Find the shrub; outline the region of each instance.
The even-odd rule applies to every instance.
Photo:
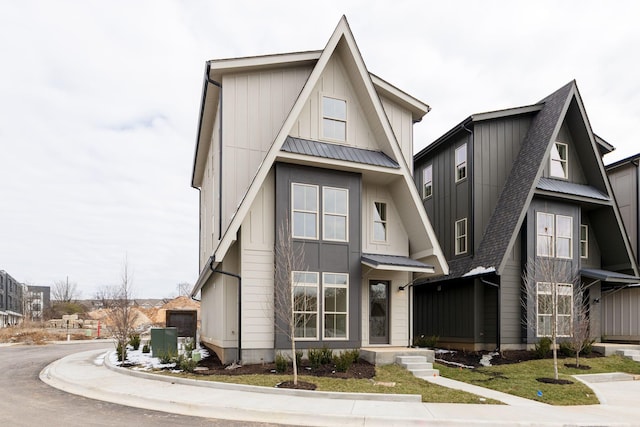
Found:
[[[551,339],[548,337],[544,337],[539,340],[539,341],[535,346],[535,348],[534,353],[537,358],[541,359],[545,358],[551,349]]]
[[[197,366],[197,362],[192,359],[193,358],[183,357],[180,361],[178,366],[182,371],[187,372],[192,372],[194,371],[196,366]]]
[[[286,357],[282,354],[278,353],[275,358],[275,362],[276,372],[280,373],[284,373],[286,370],[288,365],[288,361]]]
[[[343,353],[344,354],[351,358],[352,363],[357,363],[358,359],[360,358],[360,354],[359,349],[351,349],[353,350],[348,350]]]
[[[575,351],[573,346],[569,341],[564,341],[559,344],[559,350],[562,355],[566,357],[571,357],[575,356]]]
[[[133,349],[134,350],[138,350],[141,342],[141,339],[139,334],[132,334],[131,336],[130,334],[129,344]]]
[[[322,363],[321,364],[322,351],[319,349],[309,349],[308,352],[308,358],[312,368],[318,368]]]
[[[414,346],[422,348],[436,348],[439,340],[439,337],[434,335],[430,336],[420,335],[421,336],[416,336],[413,341]]]
[[[595,343],[595,339],[587,339],[581,352],[582,355],[589,355],[592,353],[593,349],[593,344]]]
[[[349,352],[344,352],[332,358],[335,365],[337,371],[342,372],[346,372],[353,362],[353,355]]]
[[[299,350],[298,349],[295,353],[296,361],[297,366],[300,367],[301,365],[303,355],[303,351]]]
[[[333,350],[326,347],[323,347],[320,351],[320,363],[323,364],[328,364],[332,363],[333,359]]]
[[[188,338],[186,339],[185,339],[183,347],[186,355],[188,358],[192,358],[192,353],[195,347],[193,339]]]
[[[150,352],[150,348],[149,344],[144,344],[142,349],[142,353],[148,353]]]
[[[168,364],[176,361],[177,355],[177,354],[171,351],[167,351],[159,354],[159,358],[161,363],[164,364]]]
[[[121,343],[118,343],[116,347],[117,359],[119,362],[123,362],[126,360],[127,356],[127,350],[125,346],[124,350]]]

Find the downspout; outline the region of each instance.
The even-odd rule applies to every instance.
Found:
[[[636,220],[636,261],[637,265],[640,265],[640,159],[633,162],[636,167],[636,179],[637,183],[636,192],[636,210],[635,214]]]
[[[236,274],[216,269],[214,269],[213,264],[215,262],[215,258],[213,255],[210,260],[209,266],[212,272],[233,277],[238,280],[238,342],[237,346],[238,350],[237,358],[237,362],[240,366],[242,361],[241,354],[241,336],[242,304],[241,299],[242,295],[241,290],[242,289],[241,282],[241,276]]]
[[[223,172],[222,174],[223,156],[223,147],[222,143],[223,129],[223,91],[222,84],[210,78],[210,63],[207,61],[206,78],[207,82],[216,86],[219,88],[219,126],[219,163],[218,186],[218,231],[217,235],[219,240],[222,235],[222,184]]]
[[[497,351],[501,353],[501,336],[500,332],[501,326],[501,313],[500,308],[501,306],[500,302],[501,298],[501,289],[500,285],[489,281],[481,277],[480,279],[482,283],[493,287],[497,288],[497,329],[496,331]]]

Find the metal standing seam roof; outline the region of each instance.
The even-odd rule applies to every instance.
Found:
[[[347,161],[374,166],[378,166],[396,169],[400,168],[399,164],[382,152],[316,141],[309,140],[288,136],[282,146],[281,151],[292,153],[337,160]]]
[[[580,275],[594,279],[600,280],[604,282],[614,283],[635,284],[640,283],[640,278],[622,273],[605,270],[597,269],[580,269]]]
[[[549,178],[541,177],[537,185],[537,189],[560,193],[591,198],[605,201],[609,201],[612,199],[605,193],[592,186],[573,183]]]
[[[394,269],[417,272],[421,271],[434,272],[434,266],[403,256],[383,255],[377,254],[369,254],[363,253],[361,257],[361,262],[373,268],[382,270],[389,269]]]

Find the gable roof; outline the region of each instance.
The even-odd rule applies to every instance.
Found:
[[[408,234],[412,240],[412,256],[416,258],[431,257],[437,272],[447,274],[448,267],[432,227],[423,208],[407,163],[384,110],[370,74],[367,70],[345,16],[342,17],[327,44],[317,59],[314,67],[249,186],[230,222],[213,252],[210,264],[212,268],[220,262],[237,238],[237,233],[255,198],[289,135],[288,134],[301,113],[332,56],[340,51],[341,59],[349,64],[347,69],[365,110],[375,118],[370,124],[374,137],[381,145],[381,150],[398,165],[403,182],[398,189],[394,187],[403,199],[411,204],[412,208],[402,209],[400,213],[407,227]],[[429,107],[402,92],[398,97],[403,99],[403,103],[412,105],[414,121],[416,114],[421,117],[429,111]],[[208,277],[208,271],[205,267],[194,287],[192,294],[199,292]],[[378,85],[387,91],[391,91],[392,86],[377,77]]]

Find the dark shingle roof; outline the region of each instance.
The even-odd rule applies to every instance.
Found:
[[[474,258],[469,267],[473,268],[478,266],[499,268],[512,237],[516,233],[522,213],[531,197],[535,180],[542,165],[546,151],[563,112],[568,96],[576,84],[572,81],[543,100],[544,106],[533,119],[530,127],[494,210]]]
[[[399,169],[399,164],[382,152],[316,141],[309,140],[288,136],[282,146],[281,150],[285,152],[338,160],[348,161],[368,165]]]
[[[600,200],[609,201],[610,197],[605,193],[592,186],[563,181],[549,178],[541,177],[536,188],[543,190],[565,194],[590,198]]]

